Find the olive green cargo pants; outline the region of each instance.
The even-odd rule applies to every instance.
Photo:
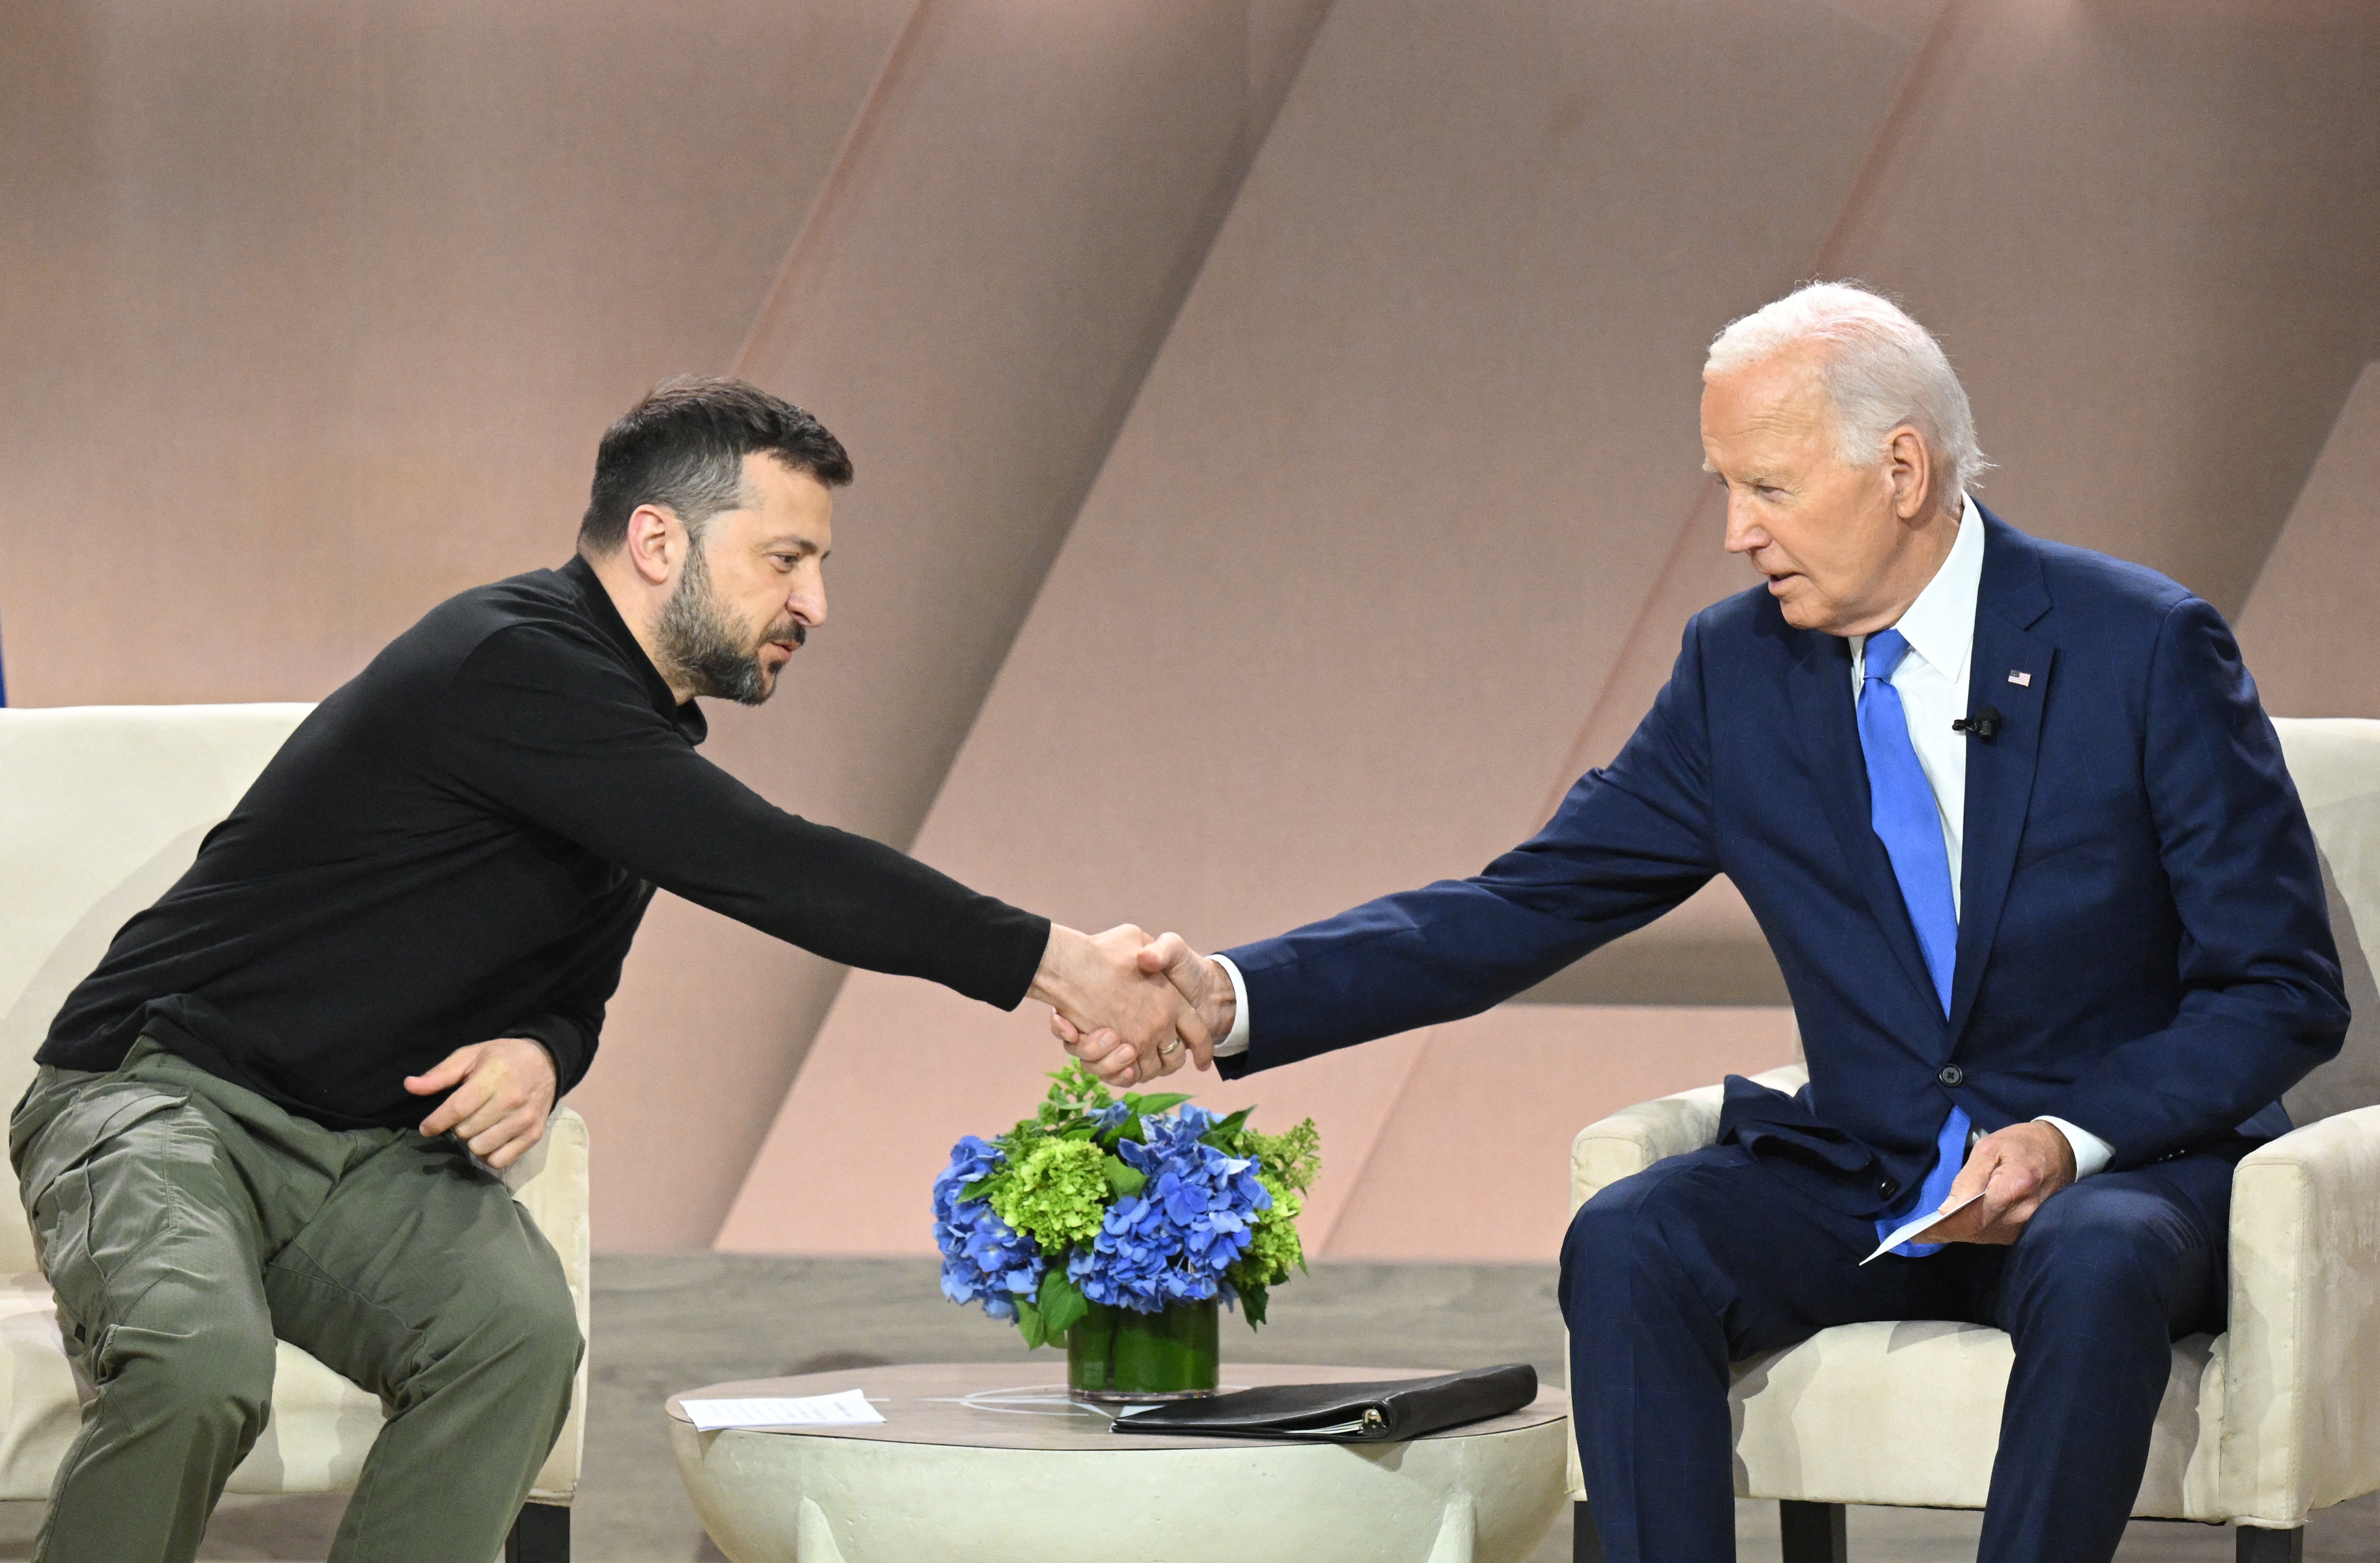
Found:
[[[582,1343],[559,1258],[505,1189],[450,1144],[392,1129],[338,1133],[299,1119],[144,1040],[114,1073],[42,1070],[12,1118],[10,1149],[70,1357],[95,1391],[57,1478],[36,1557],[54,1563],[174,1563],[191,1558],[229,1475],[266,1426],[277,1336],[381,1398],[388,1418],[367,1459],[332,1552],[334,1563],[490,1563],[564,1424]]]

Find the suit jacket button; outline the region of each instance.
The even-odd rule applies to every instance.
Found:
[[[1888,1198],[1895,1193],[1897,1185],[1894,1180],[1887,1177],[1879,1181],[1879,1194]]]
[[[1964,1077],[1962,1068],[1953,1064],[1944,1066],[1937,1073],[1937,1082],[1947,1087],[1955,1087],[1961,1084]]]

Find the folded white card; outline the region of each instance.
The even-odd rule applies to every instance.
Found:
[[[1949,1206],[1920,1215],[1896,1230],[1880,1243],[1877,1249],[1859,1263],[1864,1266],[1905,1242],[1911,1242],[1921,1234],[1962,1210],[1982,1197],[1982,1190]]]
[[[681,1407],[698,1430],[881,1424],[886,1419],[868,1403],[862,1389],[855,1388],[833,1395],[801,1398],[750,1398],[710,1399],[681,1399]]]

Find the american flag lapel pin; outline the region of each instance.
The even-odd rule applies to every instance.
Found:
[[[2011,670],[2008,675],[2008,683],[2022,687],[2029,687],[2032,681],[2032,673],[2024,671]]]

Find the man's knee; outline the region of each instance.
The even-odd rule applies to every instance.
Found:
[[[274,1379],[274,1340],[268,1327],[221,1318],[198,1317],[164,1327],[121,1325],[105,1331],[89,1363],[103,1396],[143,1420],[185,1426],[246,1448],[261,1433],[268,1416]]]
[[[2010,1255],[2002,1290],[2015,1308],[2121,1313],[2156,1309],[2161,1317],[2210,1263],[2204,1236],[2168,1201],[2133,1188],[2082,1182],[2065,1189],[2043,1203],[2027,1225]]]
[[[450,1315],[442,1322],[441,1332],[451,1336],[449,1350],[458,1358],[497,1371],[527,1391],[566,1394],[584,1350],[575,1302],[558,1268],[538,1268],[526,1273],[516,1271],[493,1278],[467,1300],[458,1299]]]
[[[1560,1301],[1565,1315],[1575,1325],[1582,1310],[1591,1311],[1590,1296],[1604,1284],[1677,1275],[1682,1268],[1677,1242],[1682,1227],[1691,1227],[1694,1181],[1681,1169],[1664,1163],[1606,1186],[1578,1209],[1571,1223],[1561,1250]]]

